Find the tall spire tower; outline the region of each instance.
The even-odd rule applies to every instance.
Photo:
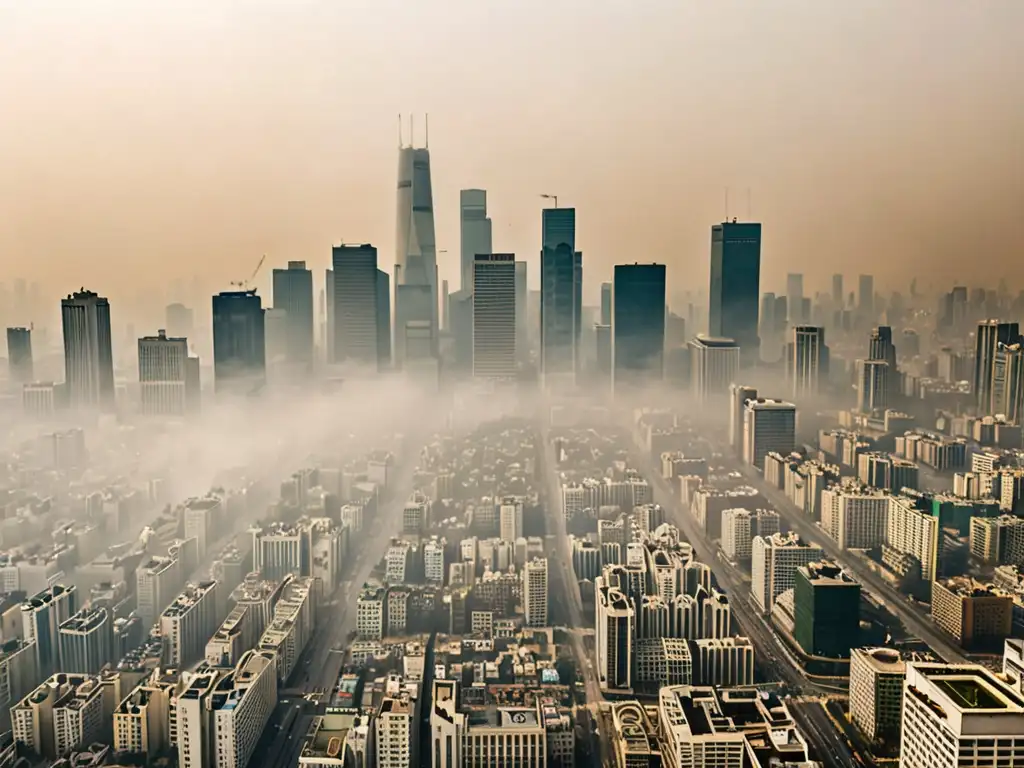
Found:
[[[409,358],[436,357],[438,341],[438,282],[429,149],[415,146],[414,124],[411,117],[409,144],[403,142],[400,129],[397,195],[397,248],[395,264],[395,363],[400,366]]]

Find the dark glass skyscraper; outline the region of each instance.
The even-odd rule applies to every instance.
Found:
[[[377,334],[378,366],[380,370],[390,368],[392,355],[391,340],[391,323],[390,276],[385,271],[378,269],[376,286],[377,298]]]
[[[266,377],[264,313],[261,299],[253,288],[249,290],[223,292],[213,297],[213,330],[215,391],[220,392],[234,391],[240,394],[249,394],[262,388]]]
[[[612,301],[612,327],[611,331],[612,381],[613,389],[630,384],[640,384],[662,380],[664,369],[666,276],[666,267],[662,264],[615,265]]]
[[[32,383],[34,377],[34,370],[31,337],[31,329],[22,327],[7,328],[7,342],[10,379],[20,384]]]
[[[307,269],[304,261],[289,261],[287,269],[274,269],[273,274],[273,300],[275,309],[284,309],[287,314],[286,318],[287,360],[311,367],[313,360],[314,338],[313,284],[311,271]]]
[[[104,408],[114,408],[114,386],[110,310],[109,300],[84,289],[62,300],[62,321],[65,356],[65,376],[68,400],[72,407],[85,407],[100,406]]]
[[[712,226],[709,322],[709,336],[733,339],[740,347],[744,364],[755,364],[759,358],[758,318],[761,234],[761,223],[740,223],[733,221]]]
[[[544,209],[542,217],[540,336],[540,369],[544,376],[575,373],[579,340],[582,290],[582,255],[575,250],[575,209],[571,208]]]

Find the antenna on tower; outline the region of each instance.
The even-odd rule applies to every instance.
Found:
[[[425,139],[425,148],[429,150],[429,114],[425,112],[425,130],[426,134]]]

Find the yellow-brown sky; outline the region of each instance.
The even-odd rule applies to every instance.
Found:
[[[246,274],[262,252],[273,262],[302,259],[321,270],[334,240],[377,243],[386,269],[393,258],[397,113],[429,112],[438,244],[450,251],[441,275],[456,278],[459,188],[488,188],[497,249],[537,258],[542,191],[578,208],[578,241],[585,254],[588,300],[616,261],[665,260],[674,289],[706,287],[709,224],[723,215],[723,189],[733,188],[733,212],[744,216],[748,186],[765,233],[763,285],[781,289],[787,271],[805,271],[807,290],[822,288],[833,271],[874,271],[883,290],[917,275],[925,282],[990,282],[1005,275],[1024,288],[1024,86],[1024,2],[1018,0],[125,0],[0,0],[0,282],[22,275],[63,291],[84,283],[110,295],[199,273],[212,288]]]

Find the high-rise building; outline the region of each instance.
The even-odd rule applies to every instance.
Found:
[[[796,423],[796,406],[791,403],[763,398],[746,400],[744,414],[743,455],[746,462],[760,469],[764,469],[764,457],[772,451],[786,457],[794,451],[796,443],[795,429]]]
[[[275,309],[284,309],[287,314],[286,331],[288,360],[295,363],[301,363],[308,369],[312,367],[314,343],[314,308],[312,272],[306,268],[305,261],[289,261],[286,269],[273,269],[273,303]]]
[[[843,549],[870,549],[887,544],[889,494],[877,488],[864,488],[836,485],[821,491],[821,529]]]
[[[609,282],[601,282],[600,302],[600,323],[603,325],[611,325],[612,321],[612,304],[613,284]]]
[[[523,500],[517,497],[511,496],[502,499],[499,504],[499,537],[505,541],[515,542],[523,536]]]
[[[789,322],[794,325],[806,322],[808,319],[802,316],[801,309],[804,296],[803,293],[803,274],[799,273],[791,273],[787,275],[787,289],[786,293],[787,297],[789,313]]]
[[[664,372],[666,271],[665,264],[627,264],[615,266],[612,299],[612,390],[635,385],[639,386],[663,380]]]
[[[761,223],[739,223],[734,221],[712,226],[709,320],[709,337],[733,339],[740,349],[745,364],[754,364],[759,360],[758,305],[760,294]]]
[[[888,364],[886,384],[886,394],[887,402],[891,404],[900,390],[896,349],[893,342],[891,326],[879,326],[874,328],[869,338],[869,349],[868,360],[883,360]]]
[[[187,339],[167,337],[165,330],[159,330],[157,336],[149,336],[138,339],[138,355],[141,411],[144,415],[159,416],[180,416],[198,411],[200,395],[199,359],[189,356]]]
[[[861,586],[835,563],[825,561],[810,563],[797,569],[795,576],[794,595],[794,637],[807,655],[831,658],[848,658],[852,647],[856,646],[859,633]]]
[[[176,668],[184,668],[203,656],[207,642],[217,629],[218,621],[216,598],[217,581],[205,581],[195,585],[189,585],[162,612],[159,619],[160,635],[163,641],[163,663]]]
[[[870,322],[874,317],[874,295],[873,276],[869,275],[860,275],[858,281],[858,309],[862,318]]]
[[[912,662],[907,664],[903,694],[899,768],[959,768],[969,766],[996,765],[1012,768],[1024,766],[1020,745],[1024,727],[1024,702],[1019,693],[982,666]]]
[[[68,403],[72,407],[91,407],[114,408],[114,384],[109,301],[93,292],[82,289],[62,300],[62,317],[65,359],[65,377]]]
[[[542,210],[542,248],[540,258],[541,299],[540,308],[540,371],[547,382],[552,376],[574,381],[578,356],[578,349],[581,327],[582,256],[575,249],[575,208],[554,208]]]
[[[744,439],[744,416],[747,400],[757,399],[757,390],[749,386],[733,383],[729,383],[730,407],[730,446],[737,455],[742,455]]]
[[[114,616],[105,607],[84,608],[61,623],[59,629],[60,657],[60,671],[68,673],[97,674],[109,663],[115,660],[114,636],[113,629]]]
[[[1013,345],[1019,342],[1021,338],[1018,323],[995,320],[986,320],[978,324],[976,335],[976,343],[973,381],[976,407],[980,415],[988,415],[993,413],[994,400],[993,395],[997,356],[1000,344]]]
[[[34,370],[31,337],[31,329],[22,327],[7,328],[7,341],[9,372],[11,380],[22,385],[32,383],[34,379]]]
[[[385,694],[374,721],[377,750],[376,765],[380,768],[412,768],[421,764],[417,761],[418,732],[418,718],[414,710],[414,706],[408,690],[400,689],[396,687]]]
[[[530,627],[548,627],[548,562],[546,558],[538,557],[526,563],[523,572],[523,602],[526,625]]]
[[[787,373],[792,386],[793,398],[817,395],[821,392],[821,387],[828,374],[828,349],[825,343],[825,331],[824,327],[808,326],[795,326],[792,330],[792,340],[786,350]]]
[[[410,337],[424,337],[413,343],[413,347],[424,346],[428,349],[427,356],[436,356],[438,336],[438,282],[431,177],[430,155],[428,149],[402,145],[399,150],[397,222],[397,247],[394,276],[395,290],[395,356],[397,364],[402,367],[410,354],[420,354],[416,349],[409,349]]]
[[[843,274],[834,274],[832,278],[832,303],[835,309],[839,309],[840,310],[844,308],[844,303]]]
[[[378,282],[377,249],[371,245],[341,245],[332,247],[334,322],[334,363],[354,363],[377,368],[379,360],[378,331]]]
[[[223,292],[213,297],[213,331],[215,390],[219,392],[235,392],[241,394],[249,394],[262,388],[266,379],[265,319],[261,299],[254,290]]]
[[[392,359],[391,306],[390,276],[385,271],[378,269],[376,286],[377,300],[376,312],[377,320],[377,331],[378,369],[385,370],[391,367]]]
[[[22,622],[22,633],[26,642],[34,643],[36,667],[40,675],[44,675],[58,670],[60,649],[59,634],[59,626],[74,614],[77,608],[77,595],[75,587],[56,584],[27,599],[21,606]]]
[[[853,648],[850,655],[849,715],[851,720],[871,741],[882,740],[898,744],[900,729],[905,666],[899,650],[888,648]]]
[[[732,338],[714,338],[699,335],[689,342],[691,358],[691,390],[700,401],[716,397],[728,391],[729,386],[734,383],[740,367],[741,349]]]
[[[492,221],[487,215],[487,190],[475,189],[465,189],[460,191],[460,261],[461,277],[460,290],[473,291],[473,268],[475,256],[479,254],[489,254],[493,253],[492,238]]]
[[[629,598],[617,587],[606,584],[604,576],[595,579],[595,637],[599,684],[602,690],[631,690],[634,652],[635,609]]]
[[[477,254],[474,258],[473,293],[473,375],[477,378],[500,379],[513,379],[516,374],[515,258],[513,254]]]
[[[166,307],[165,312],[166,329],[169,335],[173,337],[181,337],[188,338],[194,333],[194,313],[192,309],[180,303],[172,303]]]
[[[516,347],[517,357],[523,361],[527,358],[529,350],[529,324],[527,307],[528,285],[528,265],[526,261],[515,261],[515,302],[516,324]]]
[[[861,413],[870,413],[877,410],[884,410],[888,404],[888,383],[890,371],[888,363],[883,360],[856,360],[858,401],[857,408]]]
[[[794,587],[796,569],[820,559],[822,555],[821,547],[804,543],[796,533],[785,534],[777,533],[770,536],[759,536],[754,538],[752,544],[751,591],[755,601],[765,613],[770,613],[779,595]]]

